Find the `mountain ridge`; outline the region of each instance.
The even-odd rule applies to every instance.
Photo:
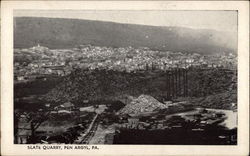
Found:
[[[44,46],[51,48],[72,48],[81,44],[90,44],[96,46],[125,47],[129,46],[136,47],[148,47],[151,49],[164,51],[168,50],[172,51],[193,52],[208,54],[215,54],[221,52],[236,52],[237,46],[237,38],[234,33],[230,34],[225,32],[220,32],[216,30],[204,29],[194,29],[182,27],[147,26],[146,25],[118,23],[107,21],[109,22],[91,20],[73,19],[60,18],[28,17],[14,17],[15,24],[14,31],[14,48],[27,48],[35,45],[39,43]]]

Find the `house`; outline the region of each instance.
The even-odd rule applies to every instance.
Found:
[[[129,118],[128,119],[128,123],[129,127],[134,128],[136,128],[138,126],[139,122],[139,118],[133,117]]]
[[[193,118],[196,120],[200,120],[201,117],[202,119],[202,115],[199,113],[195,114],[194,113]]]
[[[84,112],[95,112],[95,110],[94,106],[89,106],[87,107],[80,107],[80,111],[82,112],[86,111]]]
[[[208,113],[208,110],[204,108],[200,108],[199,111],[199,113]]]
[[[26,78],[23,76],[17,76],[17,80],[20,81],[24,80]]]
[[[70,102],[65,102],[64,104],[60,105],[62,109],[63,108],[65,110],[71,111],[75,108],[74,104],[73,104]]]
[[[65,110],[59,110],[58,113],[61,114],[71,114],[71,111]]]
[[[16,128],[17,131],[15,135],[15,142],[19,144],[27,144],[28,142],[28,140],[32,133],[29,121],[27,119],[25,114],[21,114],[20,117],[20,119],[16,126],[17,126],[17,130]]]
[[[71,114],[74,113],[72,114],[79,112],[79,108],[75,107],[75,105],[73,103],[69,102],[65,102],[64,104],[54,107],[54,110],[58,112],[60,114]]]
[[[17,136],[17,143],[20,144],[27,144],[28,140],[28,139],[31,135],[31,130],[27,129],[19,129]]]

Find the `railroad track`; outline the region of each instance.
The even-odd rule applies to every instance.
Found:
[[[91,138],[94,136],[95,132],[97,129],[99,122],[98,117],[98,113],[94,118],[91,124],[90,125],[90,126],[87,131],[87,134],[85,135],[80,143],[83,144],[88,144]]]
[[[81,144],[88,144],[91,139],[94,135],[98,127],[99,122],[95,122],[95,123],[90,131],[84,138],[81,142]]]

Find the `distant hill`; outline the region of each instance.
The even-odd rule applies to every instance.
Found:
[[[221,52],[237,52],[237,34],[204,29],[194,29],[179,27],[163,27],[128,24],[124,24],[109,22],[85,20],[73,19],[49,18],[27,17],[15,17],[14,35],[14,48],[26,48],[31,47],[39,43],[43,46],[46,46],[50,48],[71,48],[81,44],[89,44],[97,46],[101,46],[124,47],[128,46],[137,47],[148,47],[154,50],[164,50],[188,52],[194,52],[208,54],[215,54]]]

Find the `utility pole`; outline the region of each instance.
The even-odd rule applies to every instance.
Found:
[[[175,80],[175,69],[173,69],[172,76],[173,90],[173,97],[177,96],[176,95],[176,91]]]
[[[185,78],[185,69],[182,70],[183,80],[183,95],[185,98],[185,95],[186,91],[185,93],[186,88],[185,81],[186,83]]]
[[[167,99],[169,99],[169,72],[167,70],[166,75],[166,83],[167,95]]]
[[[188,69],[186,69],[185,73],[185,77],[186,83],[185,81],[186,87],[185,86],[186,90],[186,94],[185,92],[186,98],[188,95],[188,77],[187,72],[188,74]]]
[[[175,90],[174,86],[175,88],[174,83],[174,74],[172,69],[171,74],[171,85],[172,91],[171,90],[172,93],[172,97],[171,95],[172,99],[174,96]]]
[[[178,94],[180,97],[181,93],[181,77],[180,68],[178,68]]]
[[[171,71],[169,71],[169,91],[170,99],[172,99],[172,82],[171,75]]]
[[[178,74],[177,76],[178,72],[177,74],[177,68],[175,68],[175,90],[176,94],[175,92],[176,98],[178,95]]]

